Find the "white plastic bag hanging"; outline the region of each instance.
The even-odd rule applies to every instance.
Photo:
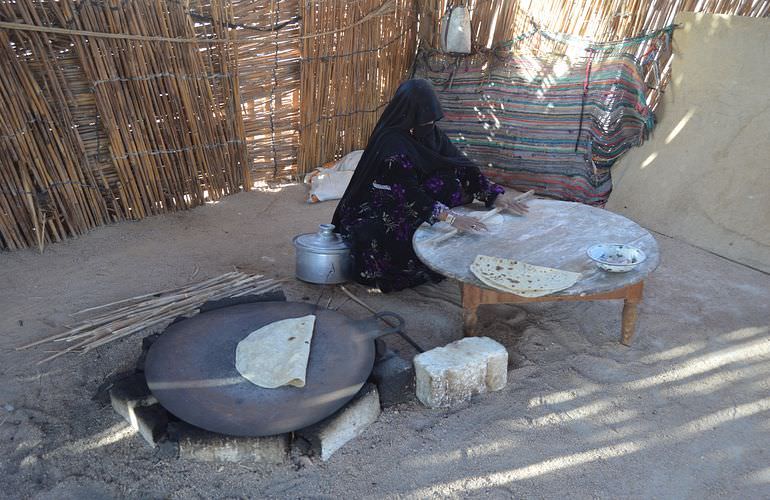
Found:
[[[467,7],[463,6],[455,6],[450,8],[442,18],[441,44],[443,52],[462,54],[471,54],[471,34],[470,13]]]

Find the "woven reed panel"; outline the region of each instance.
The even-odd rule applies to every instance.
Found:
[[[238,46],[239,77],[241,101],[249,168],[254,180],[261,180],[296,176],[297,155],[299,138],[300,79],[299,0],[237,0],[232,2],[234,22],[244,27],[239,31],[243,38]]]
[[[298,172],[304,173],[326,162],[336,159],[353,150],[363,148],[382,110],[401,81],[409,76],[415,49],[416,12],[412,0],[358,0],[351,2],[337,2],[313,0],[302,4],[303,29],[301,45],[302,62],[301,75],[301,141]]]

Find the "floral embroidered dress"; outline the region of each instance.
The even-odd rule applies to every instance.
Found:
[[[503,189],[489,182],[470,159],[463,155],[436,124],[444,114],[431,81],[412,78],[401,83],[376,124],[350,182],[331,220],[338,232],[351,243],[355,280],[365,284],[377,286],[384,292],[396,291],[430,281],[439,281],[441,276],[432,272],[417,258],[412,247],[412,237],[422,222],[435,223],[443,209],[469,203],[476,198],[490,206]]]
[[[343,199],[338,210],[340,214],[340,231],[351,244],[355,278],[358,282],[379,287],[382,292],[396,291],[430,281],[438,282],[443,278],[429,269],[418,259],[412,247],[412,237],[419,226],[424,222],[435,223],[442,210],[479,200],[490,207],[498,195],[505,191],[501,186],[492,183],[473,165],[461,165],[438,169],[426,174],[416,168],[408,156],[403,153],[387,157],[376,175],[361,203],[349,204]]]

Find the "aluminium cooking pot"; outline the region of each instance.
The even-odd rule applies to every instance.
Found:
[[[260,302],[230,306],[202,313],[171,325],[150,347],[145,364],[145,374],[149,388],[164,408],[182,420],[209,431],[238,436],[268,436],[293,431],[313,424],[334,413],[356,395],[371,374],[375,358],[375,338],[399,331],[403,326],[403,319],[394,313],[382,312],[366,320],[354,320],[341,313],[306,303],[292,302]],[[238,343],[254,331],[272,322],[309,315],[316,316],[307,369],[306,385],[300,388],[291,386],[268,389],[257,386],[240,375],[235,366],[235,356]],[[394,317],[399,325],[385,330],[378,322],[384,316]]]
[[[317,284],[331,284],[344,283],[350,279],[352,272],[352,266],[350,248],[340,235],[334,232],[335,225],[331,224],[319,224],[319,232],[298,235],[293,239],[296,255],[295,275],[299,280]]]

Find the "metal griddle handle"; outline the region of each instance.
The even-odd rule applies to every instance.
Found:
[[[377,332],[377,337],[381,337],[384,335],[389,335],[392,333],[400,333],[406,323],[402,317],[395,313],[390,311],[381,311],[374,315],[371,319],[380,319],[384,321],[390,326],[391,322],[384,319],[389,316],[395,319],[398,323],[398,324]]]
[[[422,348],[403,331],[405,320],[399,315],[390,311],[384,311],[376,313],[371,317],[361,321],[359,323],[364,331],[363,335],[367,338],[374,340],[382,336],[395,333],[399,335],[417,351],[420,353],[426,352]],[[392,327],[381,331],[377,326],[373,330],[372,323],[379,319]],[[386,317],[391,317],[395,319],[395,323],[392,319],[386,319]]]
[[[389,335],[395,333],[401,333],[401,329],[404,328],[404,318],[393,312],[387,311],[381,311],[365,319],[357,321],[361,332],[368,339],[375,340],[385,335]],[[377,320],[383,321],[389,326],[385,329]]]

